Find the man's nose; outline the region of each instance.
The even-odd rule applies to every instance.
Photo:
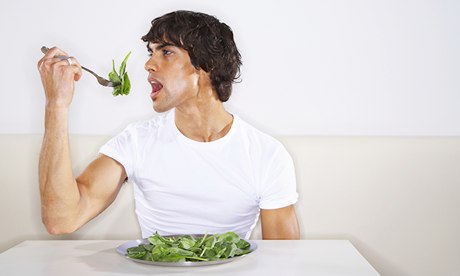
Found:
[[[154,58],[153,57],[153,56],[146,62],[144,67],[146,71],[158,71],[158,65]]]

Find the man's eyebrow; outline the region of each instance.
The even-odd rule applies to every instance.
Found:
[[[156,51],[163,49],[164,47],[171,46],[175,46],[174,44],[167,42],[162,42],[162,43],[157,45],[155,48]],[[149,42],[147,46],[148,50],[149,51],[151,52],[153,50],[150,48],[150,44]]]
[[[167,42],[163,42],[163,43],[155,47],[157,48],[154,49],[159,50],[165,48],[163,47],[171,46],[175,46],[174,44]]]

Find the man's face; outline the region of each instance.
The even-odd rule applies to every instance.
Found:
[[[153,102],[153,107],[156,112],[164,112],[172,108],[179,106],[196,97],[199,90],[199,84],[200,70],[195,68],[192,64],[187,51],[181,48],[167,44],[149,43],[148,48],[152,55],[145,64],[145,68],[149,73],[148,80],[152,87],[150,96]]]

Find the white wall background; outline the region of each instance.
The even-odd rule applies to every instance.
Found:
[[[111,89],[98,86],[92,76],[86,74],[78,84],[71,112],[71,133],[87,134],[115,134],[130,122],[154,115],[149,97],[149,88],[143,66],[148,56],[140,37],[148,31],[152,19],[172,10],[189,9],[213,14],[232,27],[243,58],[242,83],[236,85],[228,108],[261,129],[275,135],[428,135],[441,136],[460,135],[460,1],[364,1],[354,0],[307,1],[283,0],[248,1],[244,0],[222,1],[204,0],[184,1],[44,0],[38,1],[26,0],[4,1],[0,3],[1,64],[0,69],[0,133],[43,133],[44,97],[36,64],[41,56],[40,47],[57,45],[78,59],[84,65],[102,74],[110,72],[112,57],[119,63],[128,51],[134,51],[127,66],[132,82],[132,94],[126,97],[111,97]]]

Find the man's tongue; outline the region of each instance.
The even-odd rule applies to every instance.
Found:
[[[152,83],[152,92],[154,93],[162,89],[163,88],[162,84],[158,83]]]

